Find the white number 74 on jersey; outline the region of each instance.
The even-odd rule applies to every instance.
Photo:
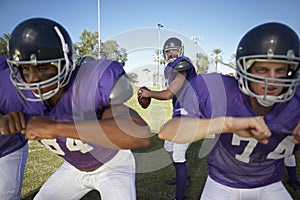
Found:
[[[258,143],[257,139],[251,138],[247,138],[241,137],[236,134],[233,134],[232,143],[232,145],[239,146],[241,141],[248,141],[248,143],[245,147],[244,151],[240,154],[236,154],[235,157],[238,160],[245,163],[249,163],[251,154]],[[279,159],[292,155],[292,154],[295,144],[292,142],[293,136],[289,136],[285,137],[277,146],[273,151],[268,154],[267,159]]]

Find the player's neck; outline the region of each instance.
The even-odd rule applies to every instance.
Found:
[[[61,88],[54,96],[50,98],[49,102],[52,108],[54,108],[55,107],[63,92],[64,88]]]
[[[265,107],[260,104],[259,103],[255,97],[250,97],[250,100],[251,106],[255,112],[261,116],[264,116],[271,110],[273,106],[267,107]]]

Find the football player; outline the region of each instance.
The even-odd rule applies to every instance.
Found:
[[[11,135],[0,135],[0,189],[1,199],[6,200],[17,200],[21,199],[21,191],[23,180],[25,167],[27,159],[28,153],[28,145],[24,135],[19,132],[19,133]],[[2,95],[9,92],[13,95],[18,95],[18,92],[14,91],[7,90],[6,84],[11,84],[9,78],[9,68],[6,61],[8,57],[3,55],[0,59],[0,74],[6,74],[3,81],[0,85],[0,98],[2,98]],[[20,105],[13,105],[12,104],[8,105],[0,106],[1,120],[6,120],[5,114],[11,112],[18,107],[20,108]],[[7,98],[7,102],[11,101]],[[14,117],[15,113],[10,117]],[[8,83],[3,83],[6,81]]]
[[[145,147],[149,145],[150,129],[141,117],[133,110],[123,104],[131,97],[133,90],[121,65],[117,62],[102,58],[96,61],[87,62],[75,68],[73,58],[73,46],[71,38],[65,28],[53,20],[42,18],[30,18],[17,25],[12,32],[9,42],[9,57],[7,61],[11,71],[10,78],[15,88],[4,82],[10,90],[17,88],[20,95],[14,96],[7,92],[0,100],[1,107],[8,105],[19,105],[23,108],[15,110],[20,117],[13,122],[15,127],[6,125],[7,121],[0,121],[1,134],[9,134],[20,130],[25,134],[27,139],[39,140],[44,146],[65,160],[61,167],[49,178],[36,195],[34,199],[79,199],[94,188],[99,191],[102,199],[136,199],[135,182],[135,163],[131,148]]]
[[[189,58],[184,56],[184,46],[181,40],[175,37],[171,37],[164,42],[163,49],[163,54],[165,59],[168,63],[164,71],[164,75],[166,79],[168,84],[166,89],[161,91],[154,91],[143,89],[138,90],[138,98],[146,97],[149,98],[154,98],[160,100],[168,100],[172,99],[173,109],[173,113],[178,112],[184,113],[184,109],[182,109],[181,102],[183,92],[189,83],[190,80],[196,76],[195,68],[191,62]],[[164,146],[165,150],[171,155],[175,168],[176,174],[175,185],[176,183],[176,192],[175,199],[179,200],[183,199],[188,178],[188,172],[186,162],[186,152],[190,143],[182,144],[177,144],[167,140],[164,140]],[[169,184],[173,184],[172,179],[165,181]]]
[[[190,82],[192,87],[186,90],[184,103],[184,107],[188,113],[187,118],[174,118],[165,124],[159,134],[159,138],[172,140],[182,143],[199,140],[210,134],[217,134],[215,138],[215,144],[212,149],[207,160],[209,171],[207,180],[200,199],[237,200],[242,199],[279,200],[292,198],[281,182],[284,172],[284,158],[293,154],[298,147],[300,131],[300,112],[299,108],[300,96],[300,88],[296,86],[300,84],[299,65],[300,60],[299,53],[300,44],[298,35],[289,27],[283,24],[275,22],[270,22],[256,26],[244,35],[238,45],[236,54],[237,78],[216,73],[198,76]]]

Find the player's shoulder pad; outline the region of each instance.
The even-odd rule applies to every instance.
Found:
[[[180,72],[180,71],[184,71],[190,69],[192,67],[190,63],[188,61],[184,60],[183,60],[179,62],[175,65],[174,70]]]
[[[123,103],[130,99],[133,94],[133,89],[129,80],[126,74],[121,74],[119,78],[115,81],[113,88],[111,91],[109,98],[110,98],[109,104],[112,105],[118,105]]]
[[[92,56],[87,55],[83,57],[82,57],[79,62],[79,65],[81,65],[87,62],[94,61],[97,59]]]

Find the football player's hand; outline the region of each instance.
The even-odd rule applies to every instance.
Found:
[[[0,118],[0,131],[1,135],[6,135],[13,134],[19,132],[25,133],[24,132],[26,127],[26,123],[25,118],[23,113],[19,112],[12,112],[5,115],[1,115]]]
[[[264,144],[268,144],[268,139],[271,135],[271,132],[268,127],[265,123],[263,117],[261,116],[257,116],[259,117],[254,117],[236,118],[232,118],[229,123],[229,130],[234,133],[242,137],[247,137],[254,138],[260,142]]]
[[[294,135],[293,142],[296,144],[300,144],[300,121],[298,124],[294,129],[292,133]]]
[[[150,97],[150,93],[151,91],[145,87],[143,87],[139,89],[138,92],[138,97],[139,99],[144,97],[145,98],[149,98]]]
[[[36,140],[47,139],[52,139],[56,138],[56,137],[52,128],[54,128],[55,122],[39,116],[35,116],[31,118],[27,125],[26,132],[26,139]]]

